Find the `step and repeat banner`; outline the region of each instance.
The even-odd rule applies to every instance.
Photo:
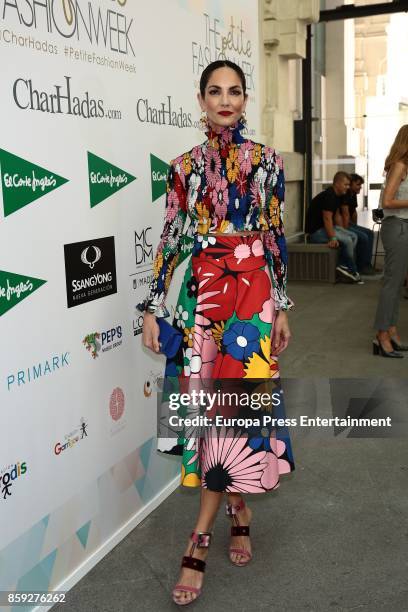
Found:
[[[0,0],[0,180],[0,590],[49,590],[70,586],[173,489],[180,465],[174,458],[160,457],[155,450],[156,405],[153,385],[163,372],[164,358],[151,356],[141,345],[142,318],[134,306],[145,296],[152,273],[153,258],[163,222],[166,175],[169,161],[206,138],[198,129],[200,110],[196,98],[199,76],[208,62],[225,57],[239,63],[247,76],[249,135],[255,138],[259,128],[257,0],[151,0],[147,3],[122,0]],[[176,271],[169,304],[174,302],[182,270]]]

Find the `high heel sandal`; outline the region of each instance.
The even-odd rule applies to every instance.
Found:
[[[408,345],[403,343],[399,343],[396,339],[395,337],[390,336],[390,340],[394,351],[408,351]]]
[[[208,548],[210,544],[212,533],[208,532],[199,532],[193,531],[190,537],[193,542],[191,546],[190,553],[188,556],[183,556],[181,567],[191,569],[203,573],[205,572],[206,562],[193,556],[195,548]],[[178,583],[173,590],[173,601],[179,605],[186,605],[191,603],[197,599],[201,593],[201,588],[185,585]],[[187,601],[179,601],[176,597],[174,592],[179,591],[195,594],[197,596]]]
[[[231,528],[231,537],[240,536],[250,536],[250,529],[249,525],[244,526],[240,525],[237,513],[245,508],[245,502],[241,497],[241,501],[236,505],[228,503],[226,505],[226,515],[231,518],[235,524]],[[252,558],[252,554],[247,550],[241,548],[231,547],[229,548],[231,562],[235,565],[239,567],[247,565]],[[247,558],[244,561],[236,562],[231,558],[231,553],[239,554]]]
[[[381,343],[378,339],[374,340],[373,341],[373,355],[380,355],[384,357],[395,358],[403,358],[403,355],[402,355],[394,350],[392,351],[386,351],[383,347]]]

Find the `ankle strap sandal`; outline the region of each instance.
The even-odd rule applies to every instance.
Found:
[[[206,565],[206,562],[193,556],[193,554],[196,548],[208,548],[210,545],[212,534],[211,532],[199,532],[193,531],[190,537],[193,542],[188,556],[183,556],[181,566],[182,567],[190,569],[204,573]],[[180,584],[176,584],[173,591],[173,598],[175,602],[180,605],[185,605],[195,600],[201,593],[201,589],[191,586]],[[177,601],[174,596],[174,591],[181,591],[195,594],[197,597],[184,603]]]
[[[225,507],[227,517],[232,518],[234,524],[231,527],[231,537],[241,536],[245,536],[249,537],[250,533],[250,529],[249,525],[240,525],[237,514],[244,509],[246,505],[242,497],[238,504],[233,504],[227,503]],[[243,566],[248,564],[252,557],[252,555],[249,551],[242,548],[232,547],[229,549],[230,553],[239,554],[246,559],[240,561],[242,562],[237,563],[233,561],[230,554],[230,559],[236,566]]]

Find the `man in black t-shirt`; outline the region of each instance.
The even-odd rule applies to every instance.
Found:
[[[358,270],[363,274],[376,274],[375,270],[371,263],[373,248],[374,234],[372,230],[364,227],[357,224],[357,196],[360,192],[361,188],[364,183],[364,178],[357,174],[350,174],[350,188],[345,196],[341,206],[342,223],[344,228],[356,234],[358,239],[356,251],[356,257]]]
[[[317,243],[327,243],[330,248],[340,248],[339,264],[336,269],[343,276],[359,284],[363,283],[358,273],[354,257],[354,252],[357,241],[357,235],[340,226],[341,220],[340,208],[350,187],[349,174],[340,171],[335,174],[332,186],[315,196],[308,209],[306,219],[306,231],[310,236],[310,241]]]

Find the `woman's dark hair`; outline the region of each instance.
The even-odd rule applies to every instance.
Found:
[[[207,66],[203,71],[200,78],[200,82],[199,86],[201,95],[204,99],[205,95],[205,90],[212,73],[216,70],[223,67],[227,67],[233,69],[237,74],[240,79],[243,90],[244,96],[246,96],[246,81],[244,73],[240,66],[229,60],[217,60],[207,65]]]

